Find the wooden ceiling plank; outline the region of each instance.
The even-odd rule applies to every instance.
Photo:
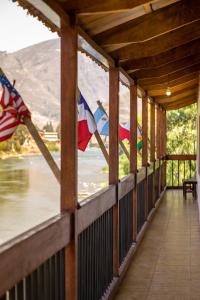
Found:
[[[198,101],[194,98],[190,99],[192,98],[187,98],[189,99],[183,99],[185,100],[179,103],[175,103],[174,105],[166,105],[163,107],[167,110],[174,110],[188,106],[197,102]]]
[[[190,2],[186,1],[181,1],[172,5],[165,7],[150,14],[139,17],[119,26],[115,26],[109,30],[103,32],[94,36],[95,41],[104,46],[106,45],[146,41],[152,38],[168,32],[194,21],[200,19],[200,2],[197,0],[190,0]]]
[[[66,11],[75,11],[77,15],[78,14],[84,15],[91,14],[108,13],[121,12],[132,9],[139,6],[149,3],[153,1],[145,0],[114,0],[116,1],[110,0],[103,1],[101,0],[75,0],[77,1],[71,0],[67,0],[69,1],[61,1],[63,6]]]
[[[142,79],[147,78],[159,77],[162,76],[167,75],[179,70],[184,69],[187,67],[189,67],[198,63],[200,63],[200,56],[194,55],[195,56],[190,56],[180,60],[175,61],[160,67],[151,69],[145,69],[133,72],[128,72],[131,76]]]
[[[144,57],[140,59],[130,60],[132,59],[125,61],[121,61],[120,64],[123,68],[127,70],[144,69],[153,68],[158,67],[177,60],[182,59],[189,56],[195,55],[199,55],[200,53],[200,39],[198,39],[184,44],[179,47],[174,48],[160,54],[149,57]]]
[[[188,91],[181,92],[173,96],[173,95],[169,97],[165,95],[163,98],[157,98],[156,96],[155,100],[160,104],[172,103],[183,98],[193,95],[197,95],[198,91],[197,86],[196,88],[187,90]]]
[[[189,81],[194,79],[198,79],[198,72],[194,72],[182,76],[176,79],[172,80],[169,81],[170,88],[171,87],[175,87],[180,84],[185,83]],[[167,85],[165,81],[164,83],[158,83],[151,85],[153,84],[145,85],[143,86],[145,90],[150,90],[152,91],[160,89],[165,89]]]
[[[180,28],[157,37],[150,40],[146,42],[136,43],[132,43],[129,45],[114,51],[109,51],[114,58],[119,60],[132,59],[136,59],[144,57],[153,56],[182,45],[186,43],[199,38],[200,34],[200,20],[199,20]]]
[[[198,72],[200,69],[200,63],[197,64],[192,66],[191,66],[173,73],[168,76],[166,75],[160,77],[150,78],[139,80],[138,80],[140,85],[143,87],[148,85],[149,87],[152,85],[164,83],[167,84],[167,83],[180,78],[184,76],[184,75],[188,75],[191,73]]]
[[[168,102],[161,104],[164,106],[169,106],[167,107],[171,106],[175,106],[175,105],[183,103],[188,101],[192,101],[197,99],[197,95],[195,94],[191,95],[188,96],[184,97],[183,97],[175,101],[167,103]]]
[[[170,89],[172,93],[173,94],[177,92],[185,89],[186,88],[190,88],[194,86],[198,85],[198,78],[196,78],[190,81],[188,81],[179,85],[176,85],[172,87],[170,85]],[[148,91],[148,95],[152,97],[157,97],[165,95],[167,86],[165,86],[161,89],[153,90],[149,89]]]

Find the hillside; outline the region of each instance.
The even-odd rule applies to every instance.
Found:
[[[34,45],[13,53],[0,52],[0,65],[7,75],[10,80],[16,79],[16,87],[29,107],[32,113],[34,121],[40,126],[50,120],[52,120],[55,124],[59,123],[60,111],[60,50],[59,39],[54,39]],[[90,59],[85,55],[79,52],[79,61],[78,65],[79,73],[79,88],[93,111],[96,109],[96,101],[101,100],[107,108],[108,104],[108,73],[98,66]],[[124,122],[127,120],[128,116],[129,99],[127,89],[122,86],[120,103],[121,111],[121,121]]]

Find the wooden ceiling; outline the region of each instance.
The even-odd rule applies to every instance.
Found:
[[[153,1],[141,0],[59,0],[55,1],[51,0],[43,0],[59,14],[64,12],[69,15],[76,14],[79,26],[87,33],[90,38],[115,60],[117,64],[123,68],[133,79],[136,79],[141,87],[160,104],[167,109],[174,109],[188,105],[197,101],[198,83],[198,79],[200,67],[200,0],[155,0]],[[165,95],[166,89],[169,84],[172,94],[169,98]]]

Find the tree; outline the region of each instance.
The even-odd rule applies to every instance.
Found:
[[[53,132],[54,131],[53,126],[51,121],[49,122],[47,122],[45,126],[44,125],[43,130],[47,131],[48,132]]]

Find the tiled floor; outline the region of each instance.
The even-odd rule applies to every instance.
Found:
[[[187,200],[183,200],[182,191],[168,191],[153,220],[140,246],[122,283],[116,296],[115,300],[141,300],[145,299],[150,300],[200,300],[200,230],[198,220],[198,212],[197,203],[189,196]]]

